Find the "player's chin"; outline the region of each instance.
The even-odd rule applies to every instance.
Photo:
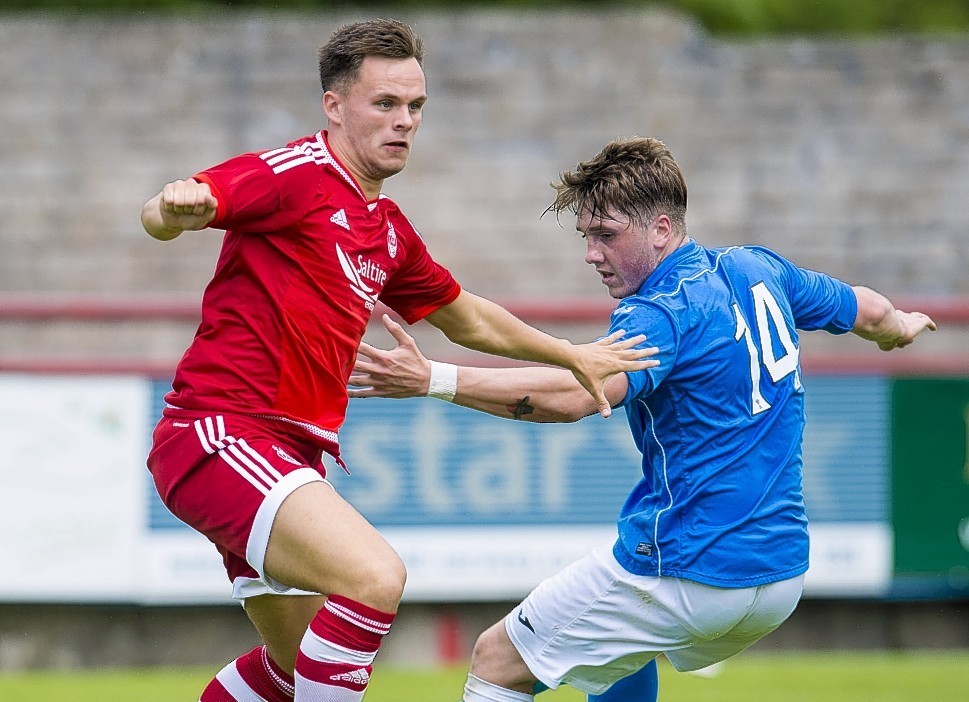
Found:
[[[376,170],[378,171],[377,175],[380,180],[384,180],[398,174],[399,173],[404,170],[407,161],[406,156],[399,159],[386,161],[380,164]]]
[[[622,299],[626,297],[631,293],[627,292],[624,288],[604,282],[604,285],[606,285],[608,292],[611,297],[615,299]]]

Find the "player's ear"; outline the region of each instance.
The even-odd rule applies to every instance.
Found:
[[[340,124],[342,121],[340,108],[342,104],[342,97],[333,91],[327,91],[323,93],[322,102],[322,107],[325,116],[331,124]]]
[[[656,234],[656,240],[659,245],[664,246],[674,237],[674,229],[671,221],[668,215],[664,214],[659,214],[653,221],[652,225]]]

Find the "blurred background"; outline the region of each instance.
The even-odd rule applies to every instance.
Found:
[[[0,27],[0,670],[121,665],[222,664],[250,647],[255,637],[230,592],[214,548],[166,513],[143,467],[149,438],[175,365],[195,330],[201,293],[215,265],[221,234],[206,230],[165,244],[148,239],[139,224],[140,206],[166,183],[245,151],[273,148],[323,127],[315,51],[341,23],[391,15],[413,24],[425,41],[429,103],[408,169],[384,185],[465,288],[503,303],[536,326],[578,342],[605,331],[613,304],[586,263],[572,222],[541,215],[553,196],[548,182],[617,136],[646,135],[664,139],[685,172],[690,191],[689,232],[704,245],[765,244],[799,264],[884,291],[901,307],[931,313],[942,329],[907,350],[884,355],[858,340],[803,334],[802,357],[808,407],[804,479],[813,543],[805,599],[790,621],[759,645],[763,650],[969,648],[969,4],[963,0],[760,0],[652,2],[395,2],[50,2],[2,0]],[[613,520],[640,467],[622,417],[555,427],[524,426],[434,402],[353,401],[341,441],[353,476],[334,475],[338,487],[400,550],[411,572],[404,605],[381,660],[416,666],[464,660],[476,635],[540,580],[614,534]],[[462,362],[495,363],[454,349],[423,322],[410,329],[430,356]],[[390,338],[375,327],[367,340],[386,347]]]

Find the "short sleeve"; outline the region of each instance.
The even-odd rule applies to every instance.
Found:
[[[632,300],[628,299],[623,301],[611,315],[609,334],[622,330],[626,339],[643,333],[647,339],[638,348],[658,347],[658,354],[652,358],[660,361],[659,366],[644,370],[627,373],[628,385],[627,394],[619,406],[626,406],[637,398],[650,394],[658,387],[672,370],[677,356],[678,346],[681,335],[679,329],[668,310],[654,303],[643,300]]]
[[[857,299],[851,286],[831,276],[815,271],[798,267],[786,259],[767,249],[758,247],[753,249],[768,259],[780,271],[797,328],[806,331],[822,330],[834,334],[843,334],[852,330],[857,315]]]
[[[433,260],[423,241],[415,231],[410,230],[407,239],[406,260],[400,269],[385,285],[380,297],[381,301],[399,314],[409,324],[413,324],[431,313],[455,300],[461,292],[461,287],[448,270]]]
[[[309,161],[283,171],[273,167],[258,153],[240,155],[196,174],[193,178],[209,185],[218,202],[217,215],[209,227],[246,232],[263,232],[276,231],[291,226],[304,217],[317,192],[318,168]]]

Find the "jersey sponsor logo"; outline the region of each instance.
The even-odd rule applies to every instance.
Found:
[[[378,296],[373,289],[364,282],[359,272],[354,266],[352,261],[337,243],[336,250],[339,261],[345,275],[350,283],[350,287],[353,292],[364,300],[365,306],[368,310],[373,311]]]
[[[388,223],[388,234],[387,238],[388,252],[391,258],[396,258],[398,247],[398,242],[396,233],[392,223]]]
[[[365,259],[362,255],[357,257],[357,269],[361,276],[372,281],[378,285],[383,286],[387,279],[388,275],[386,271],[377,263],[370,259]]]
[[[527,617],[524,614],[522,610],[519,610],[517,616],[518,621],[527,628],[534,634],[536,633],[534,628]]]
[[[369,683],[370,677],[366,668],[362,668],[355,670],[330,676],[329,679],[333,681],[343,681],[352,683],[356,685],[365,686]]]
[[[637,546],[635,550],[636,554],[638,555],[653,556],[653,544],[645,542],[640,542]]]
[[[350,231],[350,228],[345,211],[344,209],[339,209],[335,214],[331,216],[330,221],[334,223],[348,231]]]

